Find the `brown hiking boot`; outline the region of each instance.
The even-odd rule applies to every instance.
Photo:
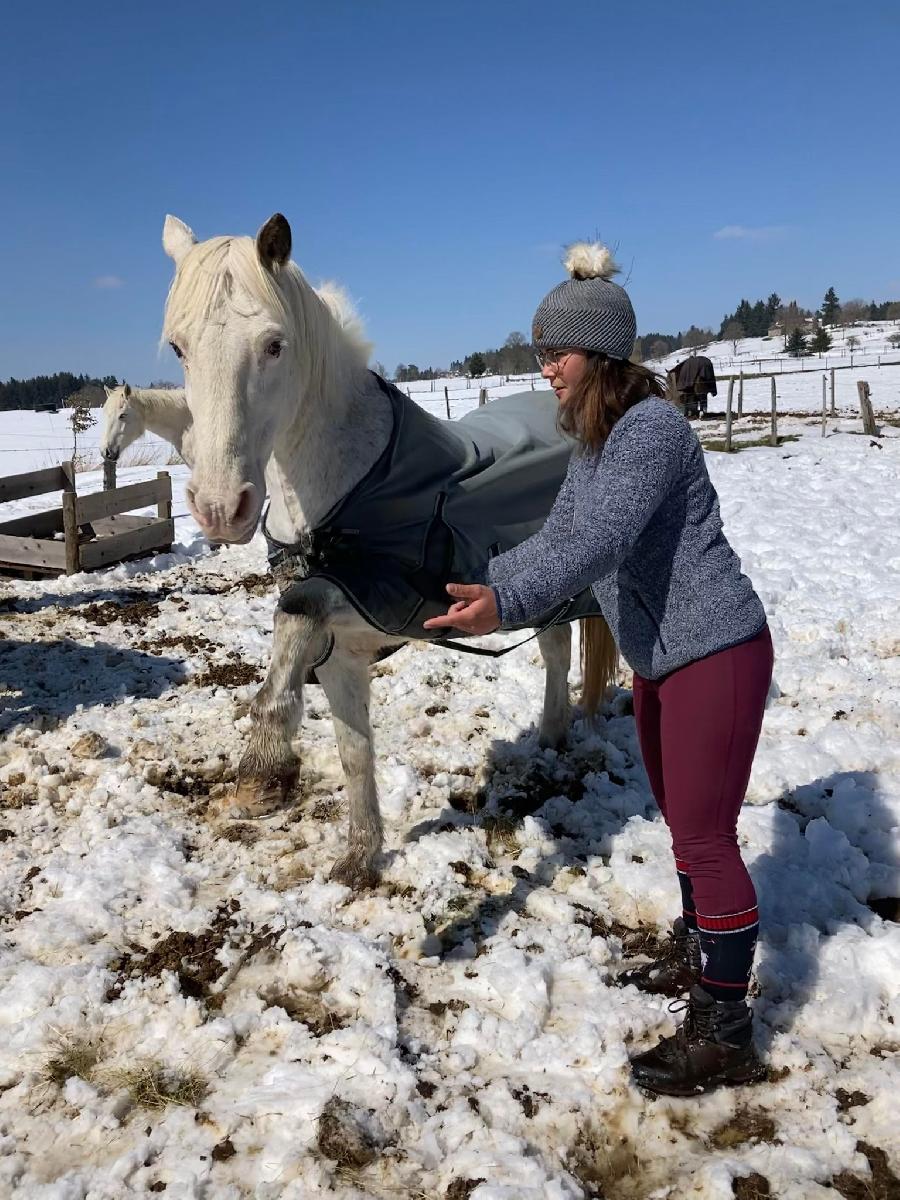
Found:
[[[699,986],[693,986],[687,999],[685,1020],[674,1036],[662,1039],[653,1049],[636,1056],[630,1062],[635,1083],[649,1092],[680,1096],[701,1094],[722,1085],[742,1085],[762,1080],[766,1070],[758,1058],[752,1044],[752,1013],[746,1003],[717,1001]]]
[[[687,926],[683,918],[676,918],[661,957],[650,963],[629,969],[619,975],[617,982],[625,984],[632,984],[642,991],[674,997],[682,996],[701,980],[701,959],[699,934]]]

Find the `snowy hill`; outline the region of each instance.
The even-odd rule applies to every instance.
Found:
[[[715,366],[717,374],[747,374],[776,371],[814,371],[849,365],[878,365],[881,360],[900,363],[900,346],[892,345],[889,339],[894,333],[900,335],[900,321],[875,321],[846,327],[840,326],[827,327],[832,339],[832,347],[827,353],[798,359],[785,353],[783,336],[747,338],[738,340],[736,344],[729,340],[715,341],[697,349],[697,353],[708,357]],[[682,348],[658,360],[648,360],[646,366],[666,372],[691,354],[690,349]]]

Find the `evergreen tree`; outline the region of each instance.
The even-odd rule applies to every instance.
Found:
[[[821,324],[817,326],[809,344],[809,349],[811,353],[819,354],[827,352],[832,347],[832,338],[828,331]]]
[[[766,302],[767,324],[767,330],[772,323],[782,303],[781,298],[774,291],[768,298]]]
[[[836,324],[839,318],[840,310],[840,305],[838,297],[833,287],[829,287],[825,295],[821,308],[821,317],[823,324]]]
[[[794,357],[801,357],[807,354],[807,348],[806,339],[801,328],[797,327],[792,330],[786,341],[785,349],[788,354]]]
[[[483,375],[487,369],[487,364],[484,357],[481,353],[477,352],[466,358],[466,370],[468,375],[472,377],[477,377]]]

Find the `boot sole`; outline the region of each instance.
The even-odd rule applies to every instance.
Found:
[[[691,1086],[679,1087],[675,1084],[657,1083],[642,1079],[637,1073],[632,1073],[635,1084],[643,1091],[653,1095],[667,1095],[679,1097],[690,1097],[704,1094],[722,1086],[735,1087],[745,1086],[765,1081],[768,1069],[760,1062],[740,1072],[732,1074],[722,1073],[702,1082],[698,1082]]]

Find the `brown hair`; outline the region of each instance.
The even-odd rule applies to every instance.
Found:
[[[559,409],[558,422],[560,430],[578,440],[585,449],[596,452],[601,449],[615,424],[628,409],[649,396],[667,398],[666,386],[661,377],[641,364],[611,358],[599,352],[584,351],[588,360],[584,377],[570,400]]]

